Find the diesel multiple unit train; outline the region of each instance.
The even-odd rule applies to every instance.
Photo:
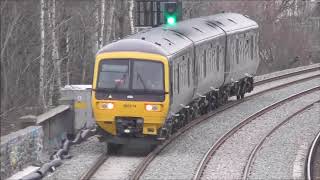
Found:
[[[228,97],[235,96],[239,99],[243,98],[245,93],[252,91],[253,87],[253,76],[256,72],[259,63],[258,46],[258,24],[244,15],[232,13],[223,13],[216,15],[186,20],[178,23],[173,26],[163,26],[149,29],[127,37],[121,40],[107,45],[98,51],[95,62],[92,97],[92,103],[95,120],[99,127],[101,136],[107,141],[109,149],[114,149],[119,144],[142,141],[151,143],[164,139],[194,118],[226,103]]]

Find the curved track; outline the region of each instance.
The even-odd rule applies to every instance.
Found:
[[[320,77],[320,73],[313,73],[308,76],[295,79],[285,83],[271,87],[266,88],[259,91],[254,94],[248,94],[251,95],[241,100],[230,102],[223,106],[198,118],[195,119],[185,126],[179,130],[160,145],[146,156],[141,162],[135,170],[130,179],[139,179],[142,174],[147,167],[158,154],[169,144],[178,137],[189,129],[206,120],[213,116],[218,114],[239,104],[249,100],[253,98],[269,91],[278,89],[300,82],[306,81],[315,78]],[[280,80],[285,79],[289,77],[296,76],[303,74],[315,72],[320,69],[319,67],[310,68],[305,70],[301,70],[297,72],[289,73],[275,77],[262,80],[255,83],[255,87],[256,86],[264,85],[272,81]],[[103,153],[98,159],[96,163],[86,172],[84,174],[81,179],[90,179],[96,172],[105,162],[110,156]]]
[[[316,103],[319,103],[320,101],[316,101],[318,102],[312,103],[297,111],[293,114],[288,117],[283,121],[280,123],[269,132],[255,147],[252,151],[251,150],[250,156],[245,167],[242,179],[244,180],[248,179],[250,172],[250,168],[252,165],[254,161],[254,159],[257,153],[261,148],[263,144],[276,130],[289,121],[295,116],[303,112],[311,107]]]
[[[320,131],[314,140],[309,150],[308,159],[307,157],[306,168],[305,166],[306,172],[305,171],[306,178],[304,179],[310,180],[320,178],[320,177],[316,177],[316,173],[315,166],[316,168],[315,161],[317,160],[316,157],[317,156],[319,156],[319,152],[320,152],[319,148],[320,144]],[[318,150],[318,154],[316,155],[316,154]],[[319,171],[318,174],[319,176]]]
[[[302,92],[301,92],[284,99],[273,104],[255,113],[249,117],[242,121],[231,129],[231,130],[226,133],[210,148],[200,163],[199,167],[198,168],[194,177],[196,180],[200,179],[205,169],[207,164],[210,160],[211,158],[214,154],[224,142],[232,136],[240,129],[247,124],[251,122],[251,121],[264,114],[287,102],[302,96],[306,94],[320,90],[320,86],[318,86]]]
[[[272,90],[274,90],[288,86],[292,84],[293,84],[315,78],[320,76],[318,72],[315,74],[305,78],[303,78],[289,82],[279,85],[266,89],[260,91],[244,99],[238,101],[232,102],[229,103],[219,108],[192,121],[188,124],[182,128],[168,139],[162,144],[159,146],[144,159],[139,165],[132,176],[131,179],[138,179],[140,178],[147,167],[158,154],[167,146],[174,140],[178,138],[178,137],[189,129],[202,122],[212,117],[213,116],[218,114],[237,105],[241,103],[249,100],[257,96]],[[281,76],[273,78],[272,77],[273,81],[278,80],[290,77],[287,75],[284,76]],[[270,82],[270,78],[265,80],[259,81],[260,86],[261,85]],[[312,69],[311,72],[318,70],[319,70],[319,67],[317,67]],[[301,71],[299,74],[307,73],[305,71]],[[295,71],[294,75],[298,75]]]

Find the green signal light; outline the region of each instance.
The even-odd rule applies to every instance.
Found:
[[[176,22],[176,18],[174,17],[168,17],[167,20],[168,25],[174,25]]]

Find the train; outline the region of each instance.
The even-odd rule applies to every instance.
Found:
[[[155,144],[164,140],[179,129],[197,117],[215,109],[227,102],[229,97],[236,96],[238,100],[244,98],[245,93],[251,92],[254,87],[253,77],[256,73],[259,63],[259,27],[257,23],[245,15],[234,13],[222,13],[214,15],[184,20],[172,26],[164,25],[139,32],[109,44],[101,48],[96,55],[92,88],[92,105],[94,117],[99,129],[99,137],[108,144],[108,151],[113,151],[123,144],[138,143],[146,143]]]

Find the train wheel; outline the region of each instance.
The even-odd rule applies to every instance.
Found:
[[[198,108],[196,104],[194,104],[191,111],[191,118],[192,120],[196,118],[197,116],[198,118],[199,111],[198,113]]]
[[[117,153],[117,152],[121,145],[119,144],[111,143],[107,143],[106,141],[105,146],[105,150],[104,148],[105,153],[109,154],[113,154]]]

